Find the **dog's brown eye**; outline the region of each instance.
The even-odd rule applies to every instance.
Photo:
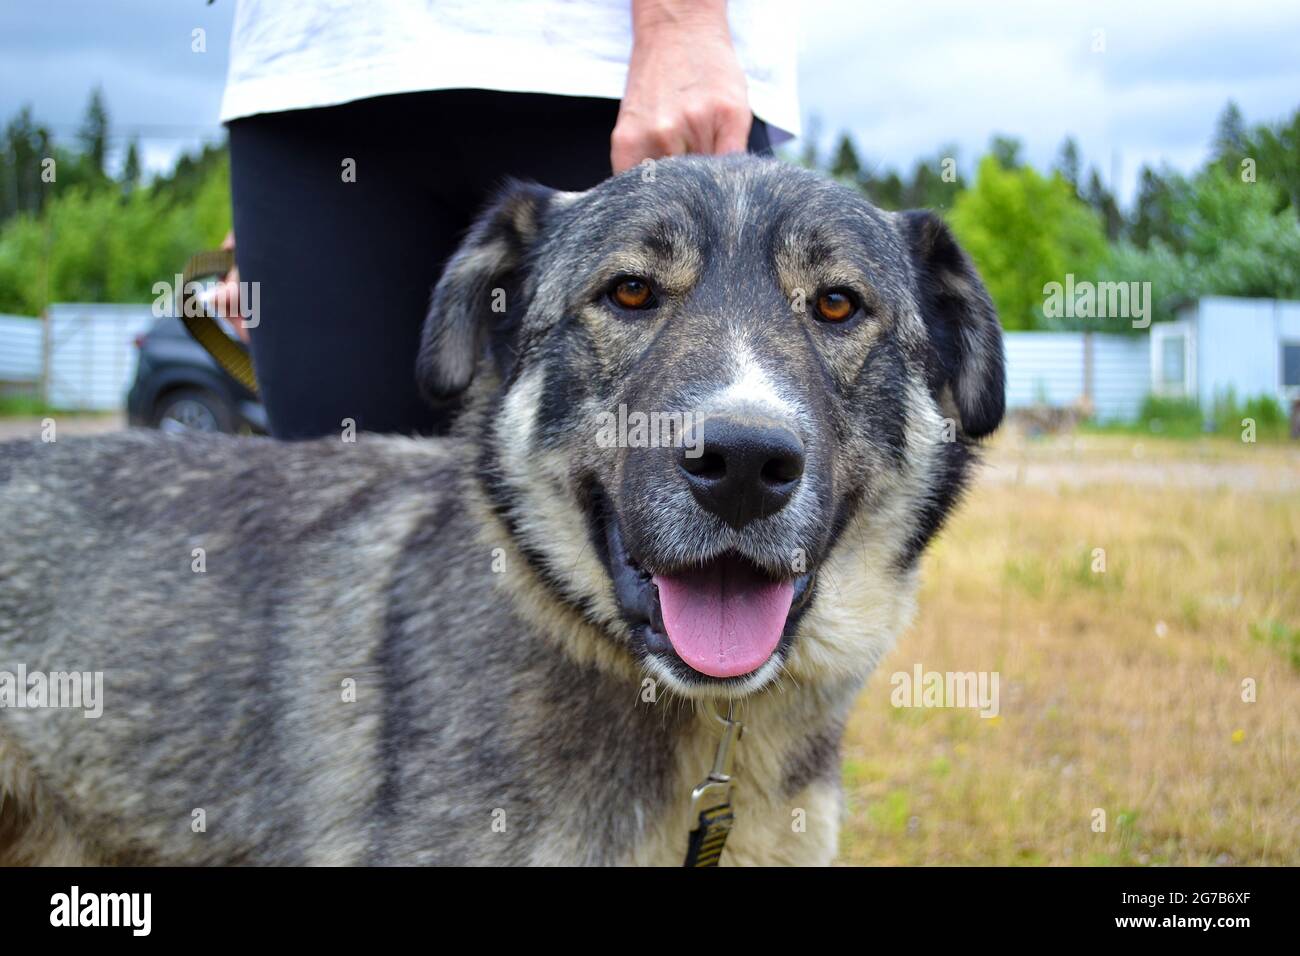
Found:
[[[624,278],[611,291],[610,296],[617,305],[627,309],[641,309],[649,307],[653,302],[652,292],[648,282],[638,278]]]
[[[851,317],[857,310],[857,305],[853,295],[843,290],[831,290],[820,295],[817,300],[816,305],[818,315],[823,319],[830,322],[842,322]]]

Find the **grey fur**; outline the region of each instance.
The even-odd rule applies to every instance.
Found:
[[[884,214],[845,189],[771,161],[738,159],[662,161],[649,183],[638,169],[563,202],[539,186],[510,187],[477,224],[436,290],[416,373],[431,396],[463,401],[456,438],[429,441],[364,435],[297,444],[147,433],[0,446],[0,669],[103,671],[104,716],[94,721],[71,709],[0,709],[0,862],[209,863],[678,864],[687,844],[689,791],[706,773],[716,739],[715,701],[739,699],[747,729],[738,757],[737,826],[724,863],[828,863],[838,832],[838,741],[855,693],[912,611],[916,559],[958,496],[971,459],[968,438],[989,432],[1001,417],[1002,359],[998,327],[979,279],[937,219]],[[791,549],[802,549],[816,574],[809,602],[770,664],[744,679],[700,680],[652,653],[613,587],[606,518],[647,566],[679,568],[727,548],[778,574]],[[810,449],[806,488],[785,510],[736,531],[709,517],[674,489],[663,455],[595,445],[591,417],[622,402],[644,409],[696,409],[780,417]],[[870,313],[852,328],[830,329],[790,310],[787,282],[829,282],[859,286]],[[630,261],[663,282],[664,303],[654,316],[615,316],[599,292]],[[943,442],[938,426],[950,401],[962,417],[957,442]],[[508,311],[495,313],[485,299],[504,287]],[[193,548],[205,549],[206,571],[192,571]]]

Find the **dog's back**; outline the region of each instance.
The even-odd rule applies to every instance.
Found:
[[[0,457],[0,672],[102,674],[102,716],[86,718],[86,708],[9,706],[0,711],[0,790],[8,792],[0,832],[13,859],[48,857],[58,834],[74,830],[85,858],[117,861],[278,859],[284,862],[359,859],[367,854],[362,828],[338,824],[384,780],[378,766],[380,651],[372,639],[384,632],[390,582],[383,573],[399,567],[399,552],[436,516],[449,494],[444,444],[363,437],[364,448],[334,440],[299,445],[138,432],[112,438],[4,446]]]

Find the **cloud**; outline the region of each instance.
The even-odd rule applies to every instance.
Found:
[[[1279,118],[1296,108],[1300,85],[1300,6],[1282,3],[1122,2],[1059,5],[1016,0],[995,5],[952,2],[814,0],[803,8],[800,89],[806,119],[818,117],[825,137],[849,130],[866,156],[903,169],[949,142],[959,145],[967,168],[997,131],[1023,139],[1026,157],[1038,167],[1050,165],[1064,136],[1075,135],[1086,160],[1097,165],[1106,179],[1117,167],[1119,195],[1132,197],[1141,163],[1168,163],[1187,172],[1204,160],[1215,119],[1228,99],[1235,99],[1251,121]]]
[[[198,0],[160,3],[155,0],[117,0],[111,5],[72,0],[44,0],[29,4],[7,4],[0,8],[0,118],[7,120],[22,107],[30,104],[37,119],[51,127],[57,140],[73,141],[92,88],[99,84],[104,89],[114,136],[112,147],[120,153],[130,138],[140,139],[146,169],[155,171],[172,165],[181,150],[224,135],[216,118],[225,76],[233,3],[223,2],[210,6]],[[204,29],[207,53],[192,52],[193,30]]]

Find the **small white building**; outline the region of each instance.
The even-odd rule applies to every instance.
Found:
[[[1300,396],[1300,302],[1212,296],[1189,301],[1176,310],[1177,320],[1152,324],[1149,329],[1129,335],[1075,332],[1006,332],[1007,406],[1012,408],[1089,407],[1100,421],[1135,419],[1147,394],[1195,400],[1208,415],[1218,397],[1232,391],[1239,402],[1265,395],[1275,398],[1287,415]]]
[[[1177,321],[1153,324],[1150,329],[1151,391],[1160,396],[1194,398],[1204,410],[1212,407],[1216,397],[1231,390],[1239,400],[1270,394],[1287,412],[1300,394],[1300,302],[1211,296],[1185,303],[1177,311]]]

